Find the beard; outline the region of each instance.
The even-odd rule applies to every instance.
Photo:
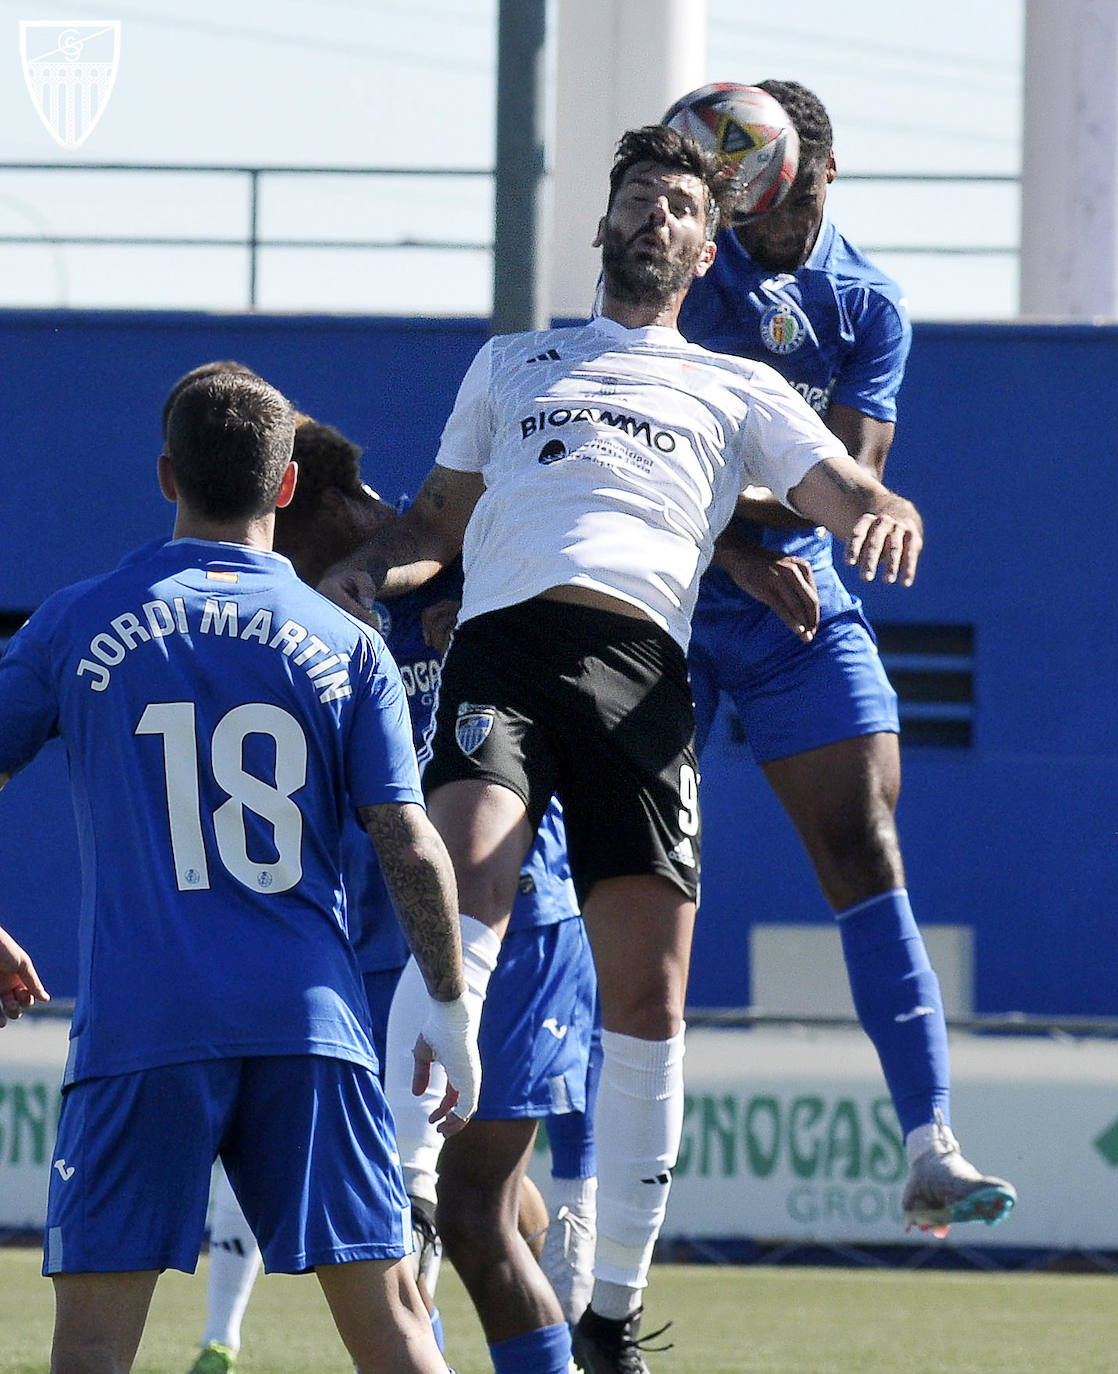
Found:
[[[682,249],[675,254],[651,255],[632,247],[639,233],[626,241],[619,231],[605,227],[601,244],[603,277],[607,291],[619,300],[630,305],[645,307],[665,305],[689,285],[702,250],[702,244],[692,250]]]

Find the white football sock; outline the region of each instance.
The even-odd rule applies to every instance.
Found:
[[[211,1223],[207,1324],[201,1343],[217,1342],[236,1352],[240,1349],[242,1321],[261,1262],[261,1255],[223,1169],[218,1168],[214,1174],[213,1209]]]
[[[553,1175],[547,1181],[546,1188],[549,1217],[554,1218],[561,1207],[565,1207],[581,1215],[593,1217],[595,1213],[595,1200],[597,1189],[597,1178],[593,1176],[586,1178],[558,1178]]]
[[[684,1030],[666,1041],[647,1041],[603,1030],[603,1067],[596,1108],[595,1127],[598,1160],[597,1231],[593,1309],[604,1317],[625,1317],[640,1304],[639,1292],[646,1286],[653,1248],[663,1220],[682,1131]]]

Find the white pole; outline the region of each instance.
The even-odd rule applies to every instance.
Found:
[[[616,142],[626,129],[658,121],[674,99],[702,83],[706,66],[707,0],[559,0],[557,34],[557,112],[554,155],[554,216],[551,251],[551,313],[559,317],[584,317],[592,305],[600,258],[591,245],[605,204],[609,171]]]
[[[1021,230],[1020,315],[1064,320],[1118,317],[1118,4],[1113,0],[1027,0]]]

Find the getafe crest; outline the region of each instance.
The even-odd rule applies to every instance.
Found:
[[[55,141],[66,150],[75,150],[89,137],[104,112],[113,89],[119,62],[121,21],[53,20],[20,20],[20,50],[24,76],[36,113]]]
[[[794,304],[788,302],[772,306],[764,313],[760,325],[761,338],[766,348],[773,353],[784,355],[794,352],[801,347],[810,334],[805,317]]]
[[[465,702],[458,707],[455,725],[455,738],[460,750],[469,757],[480,747],[492,730],[495,719],[495,712],[492,707],[480,706]]]

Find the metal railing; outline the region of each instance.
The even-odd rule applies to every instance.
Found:
[[[0,244],[29,246],[196,247],[245,249],[247,257],[248,307],[255,308],[258,302],[259,258],[261,250],[272,248],[326,250],[343,249],[397,249],[492,252],[492,241],[414,238],[376,239],[314,239],[264,235],[261,231],[260,197],[262,180],[273,177],[399,177],[492,180],[493,169],[469,168],[363,167],[337,166],[245,166],[210,164],[67,163],[0,162],[0,173],[111,173],[213,175],[245,178],[248,192],[247,225],[243,235],[174,235],[60,234],[47,230],[34,234],[0,234]]]
[[[457,251],[493,253],[492,240],[410,236],[392,237],[311,238],[261,232],[261,192],[264,181],[274,178],[402,178],[493,181],[493,168],[469,168],[317,166],[258,166],[213,164],[67,163],[0,162],[0,178],[7,174],[62,173],[86,176],[93,174],[167,174],[225,176],[244,179],[247,186],[246,222],[243,233],[209,235],[58,233],[46,225],[37,233],[0,233],[0,246],[209,248],[242,249],[246,255],[248,308],[258,306],[260,254],[267,249],[331,250],[376,250]],[[868,184],[1020,185],[1017,175],[972,173],[843,173],[842,185]],[[1013,256],[1019,245],[864,243],[867,253],[968,256]]]
[[[1063,1041],[1118,1039],[1118,1018],[1097,1016],[1062,1016],[1031,1014],[1020,1012],[1002,1012],[945,1018],[949,1030],[983,1036],[1042,1037]],[[750,1006],[718,1008],[688,1006],[686,1014],[687,1025],[691,1028],[734,1030],[758,1028],[795,1028],[815,1030],[861,1030],[861,1024],[855,1015],[819,1015],[789,1012],[772,1013]],[[58,1020],[71,1018],[76,1005],[73,998],[54,998],[50,1003],[34,1005],[25,1015],[32,1019]]]

